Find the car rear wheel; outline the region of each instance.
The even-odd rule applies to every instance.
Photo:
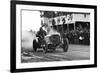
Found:
[[[37,48],[38,44],[36,40],[33,40],[33,49],[36,53],[38,46]]]
[[[68,51],[69,46],[69,42],[67,38],[64,38],[63,41],[63,51],[66,52]]]

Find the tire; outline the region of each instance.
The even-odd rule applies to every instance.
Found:
[[[67,38],[64,38],[63,41],[63,51],[66,52],[68,51],[69,46],[69,42]]]
[[[38,46],[37,48],[38,44],[36,40],[33,40],[33,49],[36,53]]]

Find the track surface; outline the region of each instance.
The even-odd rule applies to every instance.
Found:
[[[58,61],[65,61],[80,60],[89,60],[90,58],[90,46],[82,45],[69,45],[69,47],[68,52],[63,52],[63,49],[62,48],[58,48],[53,52],[50,51],[47,53],[46,54],[42,52],[44,50],[41,48],[37,50],[39,51],[35,52],[31,52],[33,51],[29,52],[23,52],[21,58],[22,59],[21,62],[24,63],[39,62],[43,62]]]

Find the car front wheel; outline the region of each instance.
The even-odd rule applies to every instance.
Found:
[[[67,38],[64,38],[63,41],[63,51],[66,52],[68,51],[69,46],[69,42]]]

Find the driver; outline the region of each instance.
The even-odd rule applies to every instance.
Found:
[[[45,34],[46,36],[46,31],[42,29],[44,28],[40,27],[40,29],[37,33],[36,36],[40,38],[44,38]]]
[[[44,28],[40,27],[40,30],[37,32],[36,37],[38,37],[38,42],[41,44],[43,40],[46,35],[46,31],[42,29]]]

